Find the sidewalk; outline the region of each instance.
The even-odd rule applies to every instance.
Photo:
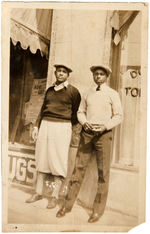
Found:
[[[42,229],[42,230],[47,231],[60,231],[65,230],[84,231],[88,232],[93,231],[103,231],[107,229],[109,231],[127,231],[133,227],[137,226],[137,218],[131,216],[125,215],[107,208],[106,209],[103,215],[97,223],[91,224],[87,222],[89,215],[86,210],[79,205],[75,204],[72,210],[72,212],[68,213],[65,217],[61,218],[56,218],[56,214],[59,208],[57,207],[51,210],[46,209],[47,203],[46,197],[41,200],[34,203],[28,204],[24,201],[30,196],[31,192],[28,190],[23,188],[18,185],[14,185],[10,184],[8,191],[8,223],[17,225],[18,230],[22,228],[22,223],[25,231],[33,229],[33,223],[34,225],[34,229],[38,231]],[[28,223],[30,225],[24,225]]]

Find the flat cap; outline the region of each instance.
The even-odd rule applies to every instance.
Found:
[[[95,65],[90,67],[91,72],[93,72],[98,69],[103,69],[107,74],[108,77],[112,71],[111,70],[108,66],[102,65]]]
[[[71,71],[73,70],[66,65],[62,64],[55,64],[54,67],[58,68],[59,67],[63,67],[68,70],[69,73],[73,72]]]

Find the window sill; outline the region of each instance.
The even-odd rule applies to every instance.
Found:
[[[140,170],[137,168],[138,167],[133,165],[131,166],[118,163],[112,163],[111,166],[112,169],[116,169],[120,170],[118,169],[123,170],[135,172],[138,172]]]
[[[17,143],[16,142],[13,144],[9,142],[9,148],[8,146],[9,151],[21,152],[22,153],[33,154],[31,155],[35,154],[35,146],[29,146]]]

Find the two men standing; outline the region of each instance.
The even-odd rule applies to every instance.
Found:
[[[81,103],[80,102],[80,94],[75,88],[67,84],[67,96],[62,96],[62,94],[55,90],[55,86],[51,87],[47,90],[44,102],[44,107],[42,107],[42,122],[39,133],[37,142],[36,151],[37,170],[40,172],[48,173],[50,172],[57,175],[66,176],[66,172],[68,156],[69,142],[71,137],[70,125],[65,127],[66,131],[62,126],[58,126],[58,122],[70,124],[71,118],[77,114],[78,120],[82,126],[81,138],[76,158],[75,167],[68,186],[67,193],[62,199],[62,207],[57,213],[56,217],[63,217],[67,212],[71,211],[80,189],[88,164],[94,152],[96,155],[98,174],[98,180],[97,193],[94,201],[92,214],[88,221],[90,223],[98,221],[104,211],[106,204],[108,191],[110,164],[110,157],[112,138],[112,129],[122,122],[122,109],[120,99],[117,92],[106,85],[107,77],[110,75],[111,71],[108,67],[101,65],[98,66],[93,66],[90,68],[93,75],[94,82],[96,86],[88,91],[82,98]],[[57,135],[54,142],[50,140],[49,146],[40,144],[47,128],[48,130],[49,139],[54,138],[57,127],[63,129]],[[61,79],[56,87],[61,85],[62,87],[63,93],[66,93],[66,80]],[[48,125],[55,125],[52,132],[52,126],[48,129],[47,124],[44,131],[41,131],[44,121],[48,122]],[[68,137],[67,143],[59,143],[62,138],[66,139],[67,135]],[[39,196],[36,192],[36,199],[30,198],[34,202]],[[55,74],[57,79],[58,66],[56,66],[56,70]],[[54,154],[56,151],[60,153],[58,157]],[[64,68],[64,65],[61,65],[60,69]],[[65,151],[61,150],[66,146]],[[60,163],[54,163],[60,160]]]

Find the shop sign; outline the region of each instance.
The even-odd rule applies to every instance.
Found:
[[[139,71],[134,69],[129,69],[123,74],[122,78],[122,82],[124,89],[125,96],[132,97],[132,98],[141,97],[141,75]]]
[[[25,121],[25,125],[29,124],[30,123],[35,124],[35,122],[40,111],[41,107],[43,103],[43,100],[46,87],[46,79],[34,79],[31,95],[30,100],[27,104],[26,102]]]
[[[35,182],[36,178],[35,161],[34,155],[26,154],[25,154],[18,152],[9,151],[9,178],[12,182],[21,184],[29,186],[33,186],[33,185]]]

